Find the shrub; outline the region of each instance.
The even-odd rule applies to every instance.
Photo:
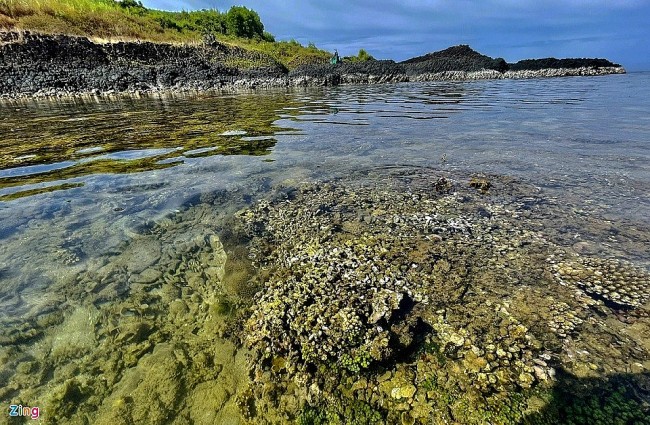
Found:
[[[357,56],[358,61],[364,61],[375,60],[374,57],[369,54],[366,50],[362,49],[360,49]]]
[[[275,36],[269,32],[265,31],[264,31],[262,37],[264,41],[271,42],[275,42]]]
[[[263,38],[264,27],[257,13],[243,6],[232,6],[225,16],[225,22],[226,32],[231,35],[238,37],[252,38],[256,37]]]

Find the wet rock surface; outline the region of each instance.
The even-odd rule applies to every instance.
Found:
[[[523,421],[551,423],[566,414],[545,410],[557,387],[581,379],[597,379],[629,373],[634,367],[640,379],[650,371],[650,352],[645,341],[648,335],[648,270],[619,261],[579,256],[554,242],[553,234],[538,230],[536,220],[521,217],[524,186],[493,176],[455,178],[424,170],[403,170],[372,178],[319,184],[281,192],[274,201],[265,201],[239,213],[243,228],[250,236],[252,253],[264,284],[245,317],[243,342],[256,354],[251,364],[251,387],[240,401],[241,412],[253,423],[440,423],[519,423]],[[568,261],[583,276],[609,275],[612,287],[625,294],[616,305],[594,297],[588,285],[564,278]],[[630,414],[640,420],[647,413],[649,394],[626,382],[616,390],[631,397]],[[622,305],[634,312],[634,328],[620,315]],[[570,258],[560,263],[555,257]]]
[[[328,86],[343,84],[371,84],[416,81],[495,79],[510,78],[530,78],[587,75],[600,75],[626,72],[621,66],[602,59],[551,59],[522,61],[515,64],[508,64],[502,59],[494,59],[479,53],[466,46],[457,46],[399,63],[389,60],[332,64],[305,64],[289,72],[283,65],[266,55],[212,41],[206,44],[193,46],[139,42],[97,43],[86,38],[60,35],[42,35],[30,33],[0,32],[0,97],[60,96],[84,94],[145,93],[165,91],[199,91],[229,89],[251,89],[267,87]]]

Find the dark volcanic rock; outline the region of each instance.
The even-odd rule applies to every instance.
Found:
[[[405,65],[405,69],[409,75],[414,75],[426,73],[436,73],[450,71],[463,71],[468,72],[486,70],[495,70],[500,72],[504,72],[508,70],[508,66],[504,59],[494,59],[476,52],[467,45],[458,45],[439,51],[406,60],[400,63]]]
[[[336,74],[340,75],[347,74],[372,74],[376,75],[391,74],[397,74],[404,73],[403,67],[391,60],[373,60],[362,62],[352,62],[336,64],[304,65],[297,68],[289,73],[289,76],[298,76],[321,77],[331,74]]]
[[[316,81],[324,85],[335,85],[348,82],[359,83],[383,82],[389,82],[406,81],[407,77],[403,66],[391,60],[371,60],[363,62],[347,62],[336,64],[303,65],[290,72],[288,77],[293,78],[307,77]]]
[[[595,59],[584,58],[576,59],[567,59],[546,58],[542,59],[532,59],[522,60],[513,64],[508,64],[510,70],[514,71],[529,70],[554,69],[573,69],[585,67],[590,68],[594,68],[621,67],[621,65],[613,63],[608,60],[595,58]]]
[[[77,94],[177,90],[206,90],[238,87],[245,88],[280,86],[302,86],[387,83],[417,81],[552,77],[574,75],[599,75],[625,72],[620,66],[603,59],[549,59],[527,60],[509,65],[501,58],[496,59],[480,54],[466,45],[460,45],[397,63],[391,60],[372,60],[364,62],[345,62],[337,64],[304,64],[289,73],[285,66],[265,54],[249,51],[208,39],[202,45],[178,45],[146,42],[97,43],[83,37],[10,32],[0,32],[0,96],[8,97],[73,95]]]
[[[272,78],[285,75],[287,70],[278,62],[267,56],[214,42],[207,45],[189,46],[143,42],[95,43],[86,38],[57,35],[51,36],[26,33],[2,33],[0,48],[0,93],[6,95],[34,94],[44,90],[53,90],[66,93],[101,91],[159,90],[174,88],[195,88],[199,89],[218,88],[237,80],[262,76]],[[247,64],[246,69],[238,69],[234,64]]]

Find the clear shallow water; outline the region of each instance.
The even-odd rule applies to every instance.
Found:
[[[104,264],[114,262],[126,244],[150,244],[140,239],[153,227],[167,228],[170,244],[176,246],[180,235],[199,236],[219,231],[226,217],[280,185],[289,186],[399,166],[426,167],[453,173],[482,173],[509,176],[538,188],[548,197],[569,210],[608,221],[630,233],[649,234],[650,203],[650,73],[617,76],[519,81],[490,81],[323,88],[236,94],[130,99],[5,103],[0,109],[0,323],[18,328],[55,310],[75,308],[85,302],[118,304],[132,283],[128,278],[150,250],[133,251],[131,262],[124,263],[126,287],[107,294],[94,287],[65,294],[65,282],[85,282],[77,276],[99,271]],[[621,245],[609,234],[589,234],[590,238],[609,247],[606,255],[630,259],[641,265],[650,265],[649,247],[643,241]],[[205,217],[186,223],[175,212],[206,202],[212,207]],[[16,360],[7,350],[4,359]]]
[[[210,189],[203,178],[219,176],[219,180],[246,180],[232,175],[250,172],[273,175],[280,170],[289,176],[310,169],[310,175],[331,175],[370,166],[401,165],[435,166],[520,176],[550,187],[553,179],[563,179],[564,186],[582,183],[596,190],[600,186],[646,185],[650,179],[647,163],[650,120],[646,98],[648,73],[618,76],[519,81],[491,81],[346,87],[220,96],[102,100],[71,100],[3,105],[0,131],[3,135],[0,177],[0,195],[5,201],[26,192],[72,182],[84,184],[87,188],[46,198],[52,207],[68,198],[91,198],[108,185],[151,183],[158,182],[183,195],[170,197],[181,203],[190,196]],[[22,200],[20,204],[42,202],[43,198]],[[249,155],[261,155],[262,159],[250,159]],[[4,203],[3,209],[11,209],[12,203]],[[325,169],[313,172],[314,166]]]
[[[106,223],[98,244],[123,237],[124,228],[137,227],[166,214],[202,194],[224,189],[257,196],[257,190],[286,181],[294,183],[315,178],[324,179],[367,168],[408,165],[515,176],[549,191],[552,196],[569,196],[578,208],[595,208],[606,217],[644,222],[650,214],[650,136],[649,73],[599,78],[572,78],[520,81],[494,81],[342,87],[214,96],[103,100],[70,100],[3,104],[0,125],[0,234],[6,248],[10,240],[20,240],[27,224],[49,226],[56,217],[58,228],[66,227],[82,235],[79,243],[88,243],[84,223]],[[0,261],[9,274],[25,264],[7,259],[9,247]],[[83,255],[100,255],[101,248]],[[21,242],[21,249],[30,250],[29,243]]]

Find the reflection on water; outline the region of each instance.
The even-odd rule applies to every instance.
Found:
[[[28,101],[7,106],[0,124],[0,132],[4,136],[0,144],[0,189],[13,188],[42,183],[73,179],[94,174],[139,172],[166,168],[169,164],[180,165],[186,156],[196,156],[196,150],[202,150],[201,155],[266,155],[275,143],[274,134],[289,131],[273,124],[278,119],[277,110],[297,104],[289,94],[274,94],[217,96],[207,98],[176,98],[163,96],[144,99],[122,98],[110,102],[76,99],[53,103]],[[0,192],[15,193],[15,189]],[[253,142],[250,137],[261,137]]]
[[[156,389],[160,405],[151,409],[197,423],[236,423],[236,393],[246,384],[245,351],[233,345],[229,319],[257,288],[242,241],[230,233],[229,220],[239,210],[281,189],[353,175],[388,175],[393,168],[437,170],[460,179],[472,173],[498,174],[535,192],[516,194],[516,213],[504,208],[503,215],[545,214],[537,231],[555,244],[578,254],[629,260],[642,267],[650,267],[650,108],[647,103],[649,74],[528,81],[489,81],[274,90],[239,94],[12,102],[0,105],[0,361],[0,400],[23,400],[25,405],[40,403],[53,407],[59,420],[93,418],[90,408],[101,408],[104,422],[142,418],[128,393],[144,395]],[[203,419],[196,416],[204,405],[218,405]],[[158,370],[149,381],[137,377],[151,368]],[[175,383],[161,376],[185,376]],[[175,400],[196,400],[181,407]]]

